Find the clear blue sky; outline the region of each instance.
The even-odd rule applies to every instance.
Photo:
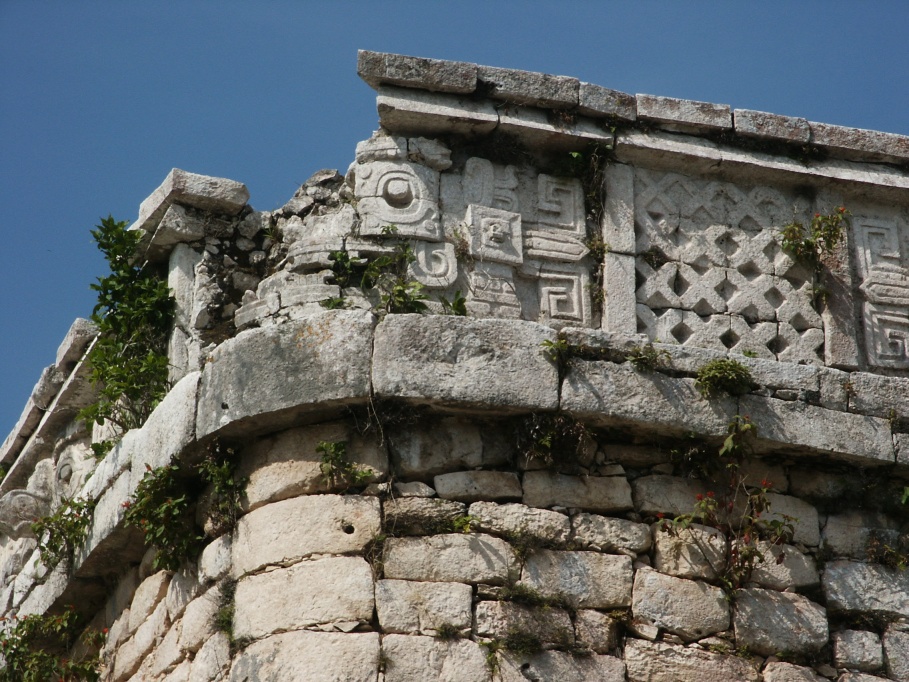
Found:
[[[252,205],[261,210],[278,208],[313,171],[327,167],[347,169],[357,141],[368,137],[377,122],[373,91],[356,76],[357,48],[467,61],[573,76],[618,90],[704,100],[852,126],[909,134],[909,2],[761,0],[586,2],[567,0],[499,2],[493,0],[350,2],[190,0],[152,2],[0,0],[0,228],[5,295],[0,320],[0,442],[15,422],[42,368],[54,362],[55,350],[75,316],[89,316],[95,299],[88,286],[105,268],[88,232],[102,215],[134,220],[140,202],[157,187],[172,167],[240,180],[250,188]]]

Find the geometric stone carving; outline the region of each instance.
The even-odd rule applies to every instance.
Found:
[[[515,264],[521,264],[523,260],[521,215],[488,207],[472,204],[467,208],[466,222],[468,226],[470,253],[476,260]]]
[[[537,219],[540,223],[573,233],[582,240],[586,236],[586,225],[583,189],[580,181],[574,178],[561,178],[540,173],[538,177]]]
[[[539,272],[538,287],[542,321],[560,321],[577,326],[586,326],[590,323],[589,296],[588,291],[590,278],[588,272],[560,271],[551,266]]]
[[[444,289],[454,284],[457,277],[457,262],[454,245],[450,243],[419,242],[413,242],[412,248],[416,260],[409,265],[409,274],[415,279],[426,287]]]
[[[357,208],[362,218],[360,229],[362,235],[378,236],[382,234],[382,229],[391,226],[396,227],[396,234],[402,237],[413,237],[433,241],[441,241],[442,237],[439,219],[438,196],[439,181],[438,172],[422,166],[404,162],[375,161],[359,165],[356,172],[355,193],[358,200]]]

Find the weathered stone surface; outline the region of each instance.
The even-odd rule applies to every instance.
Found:
[[[60,371],[68,374],[72,368],[82,357],[87,347],[97,335],[97,326],[89,320],[84,318],[76,318],[68,330],[66,335],[57,350],[55,365]]]
[[[151,615],[159,604],[163,602],[168,590],[170,579],[169,573],[165,571],[159,571],[142,582],[137,589],[130,606],[130,616],[128,630],[130,634],[134,633]]]
[[[816,122],[809,122],[812,143],[833,150],[837,155],[852,159],[903,163],[909,158],[909,136],[870,130],[853,128]]]
[[[321,442],[344,443],[347,460],[362,472],[371,474],[370,480],[380,480],[388,472],[388,458],[374,437],[360,435],[346,422],[330,422],[316,425],[293,428],[257,441],[243,454],[239,474],[249,479],[245,489],[245,505],[248,510],[253,510],[265,504],[300,495],[318,492],[341,492],[347,484],[340,476],[333,482],[327,479],[321,468],[323,454],[317,450]]]
[[[578,104],[579,81],[575,78],[487,66],[478,66],[477,79],[487,94],[491,97],[514,103],[523,104],[545,108],[575,108]]]
[[[514,136],[524,145],[540,150],[562,153],[583,148],[591,143],[611,147],[614,143],[614,134],[607,131],[595,121],[584,117],[569,118],[565,120],[554,119],[548,111],[532,107],[518,106],[498,108],[499,119],[498,132]]]
[[[390,86],[380,86],[378,90],[377,108],[381,125],[384,130],[409,134],[431,136],[454,133],[468,135],[489,133],[498,125],[499,117],[492,102],[462,96],[428,92]]]
[[[909,633],[904,630],[898,630],[891,626],[884,633],[882,640],[886,670],[891,679],[902,681],[909,680]]]
[[[833,500],[840,498],[847,492],[853,482],[847,474],[835,473],[800,468],[790,472],[790,493],[798,497],[810,499]]]
[[[704,400],[696,388],[693,379],[674,378],[663,374],[637,372],[627,362],[621,365],[599,361],[574,361],[567,374],[562,387],[561,407],[583,419],[605,424],[627,422],[635,423],[672,432],[693,432],[709,435],[723,435],[733,416],[737,414],[735,402],[728,398]]]
[[[624,556],[606,555],[593,552],[570,552],[547,550],[537,550],[526,559],[521,576],[521,584],[538,591],[545,596],[565,598],[578,608],[599,608],[606,609],[623,607],[631,605],[632,575],[631,558]]]
[[[629,682],[727,682],[731,680],[743,682],[758,682],[760,675],[752,663],[739,657],[724,655],[662,643],[631,639],[626,641],[625,659]]]
[[[882,514],[867,510],[847,510],[842,513],[828,515],[823,530],[823,537],[824,543],[836,556],[863,559],[867,557],[868,544],[873,534],[889,535],[898,533],[898,524]]]
[[[305,561],[286,568],[246,577],[237,582],[234,623],[234,632],[237,637],[261,637],[277,631],[300,629],[310,626],[336,623],[365,622],[371,619],[375,602],[371,569],[366,561],[359,557],[333,557],[312,561]]]
[[[167,629],[166,605],[161,601],[151,614],[142,623],[133,636],[117,649],[113,663],[113,678],[121,681],[136,672],[144,659],[165,634]]]
[[[204,548],[199,560],[199,580],[203,583],[213,582],[226,576],[231,569],[232,535],[223,535],[211,542]]]
[[[662,573],[683,578],[698,578],[713,580],[724,570],[726,562],[726,540],[722,532],[716,529],[698,524],[693,524],[676,532],[670,532],[664,528],[662,523],[655,523],[652,528],[654,548],[654,567]]]
[[[153,652],[150,670],[151,674],[156,675],[164,674],[172,670],[184,659],[185,655],[184,651],[179,647],[179,641],[182,629],[182,623],[178,622],[171,627]]]
[[[377,677],[379,650],[379,635],[375,633],[340,634],[336,633],[303,631],[278,634],[253,643],[241,651],[234,660],[228,682],[286,682],[292,680],[303,680],[314,682],[375,682]]]
[[[205,237],[205,222],[197,217],[189,214],[183,206],[174,204],[169,207],[163,216],[155,232],[151,243],[153,247],[168,248],[180,243],[197,241]]]
[[[465,419],[449,417],[412,427],[403,427],[389,435],[389,444],[392,461],[399,476],[406,477],[414,476],[425,477],[458,470],[505,464],[505,458],[493,448],[484,444],[483,432],[477,424]]]
[[[798,594],[752,588],[737,591],[733,618],[737,644],[748,646],[751,651],[763,655],[769,655],[779,652],[788,652],[792,654],[806,654],[818,650],[828,642],[828,629],[825,609]]]
[[[688,641],[726,630],[730,622],[728,603],[722,590],[700,581],[694,581],[677,578],[647,569],[639,569],[635,574],[633,590],[632,610],[634,617],[673,633]]]
[[[585,646],[597,653],[602,654],[613,652],[618,643],[620,627],[619,622],[607,614],[593,610],[583,609],[577,611],[574,623],[576,640],[579,645]]]
[[[704,102],[643,94],[636,94],[636,101],[638,118],[662,123],[667,129],[688,132],[707,132],[732,128],[732,117],[729,106]]]
[[[569,519],[565,514],[531,507],[521,504],[497,504],[490,502],[475,502],[469,506],[468,515],[473,518],[477,530],[512,537],[530,536],[542,542],[557,545],[564,544],[568,539],[570,527]]]
[[[759,442],[776,447],[782,445],[797,446],[824,453],[829,453],[838,458],[874,465],[893,462],[895,458],[889,423],[884,419],[830,410],[797,401],[786,401],[750,395],[740,398],[740,408],[743,414],[748,414],[754,423],[762,426],[757,432]]]
[[[558,405],[558,377],[555,365],[546,358],[542,346],[543,341],[555,341],[555,330],[536,323],[446,316],[389,315],[376,329],[373,363],[373,380],[376,395],[431,401],[443,405],[482,405],[486,410],[529,409],[555,409]]]
[[[735,109],[733,112],[735,132],[747,136],[803,144],[809,142],[810,130],[806,119],[744,109]]]
[[[466,514],[466,505],[458,502],[433,498],[394,498],[385,502],[384,507],[385,529],[395,535],[426,535],[454,531],[453,521]]]
[[[628,121],[636,121],[636,101],[633,95],[581,81],[579,89],[579,112],[583,114],[598,117],[608,117]]]
[[[476,605],[476,636],[503,639],[514,632],[531,635],[537,638],[544,644],[558,644],[564,646],[574,643],[574,632],[571,620],[567,612],[563,609],[551,607],[533,607],[509,602],[495,601],[482,601]]]
[[[433,485],[439,497],[464,502],[472,502],[483,500],[503,501],[521,499],[523,493],[520,481],[515,473],[494,471],[466,471],[438,475],[434,477]]]
[[[513,654],[506,654],[500,658],[501,675],[503,682],[522,682],[529,680],[536,682],[553,681],[567,681],[625,682],[625,666],[619,658],[603,655],[576,656],[560,651],[545,651],[537,655],[526,657]]]
[[[337,310],[314,314],[305,319],[276,326],[245,331],[218,346],[210,356],[203,373],[199,394],[197,436],[201,437],[215,432],[240,434],[254,418],[256,430],[264,428],[270,421],[266,415],[288,421],[296,410],[317,402],[321,406],[341,404],[368,397],[373,316],[370,312]]]
[[[195,682],[215,682],[226,678],[225,674],[230,666],[230,642],[228,637],[225,633],[217,632],[207,640],[193,658],[191,672],[189,679]]]
[[[835,667],[867,672],[871,672],[881,669],[884,663],[881,639],[876,633],[868,631],[845,630],[840,632],[833,633],[833,654]]]
[[[649,527],[645,524],[614,518],[590,514],[582,513],[571,517],[571,537],[573,541],[583,547],[609,552],[630,552],[638,554],[649,549],[651,545],[651,532]]]
[[[832,611],[866,611],[885,616],[909,617],[909,572],[892,569],[876,564],[859,563],[848,561],[833,561],[826,564],[822,580],[828,609]]]
[[[776,520],[786,521],[785,517],[789,517],[793,526],[793,541],[811,546],[819,545],[820,539],[819,521],[816,507],[796,497],[769,492],[766,495],[769,506],[769,511],[761,516],[767,522]]]
[[[606,195],[603,218],[603,238],[609,245],[609,252],[616,254],[635,255],[634,206],[634,169],[629,165],[613,163],[607,166],[605,173]],[[606,331],[624,332],[622,328],[614,328],[610,325],[603,325]],[[636,333],[636,326],[628,333]],[[634,278],[634,269],[630,274]],[[611,292],[607,291],[605,295],[609,296]]]
[[[473,590],[470,586],[462,583],[420,582],[397,580],[378,580],[375,589],[376,606],[380,626],[385,633],[417,634],[434,635],[438,629],[444,625],[454,627],[461,631],[469,630],[471,626]]]
[[[386,682],[409,682],[413,680],[437,680],[441,682],[490,682],[491,675],[487,666],[484,650],[475,642],[468,640],[445,641],[434,638],[402,635],[388,635],[382,638],[382,653],[387,662],[385,677]]]
[[[621,477],[570,476],[544,471],[527,471],[523,477],[524,504],[533,507],[543,507],[560,506],[580,508],[603,513],[614,513],[632,509],[631,489],[626,479]]]
[[[215,632],[215,620],[217,612],[221,606],[221,592],[218,586],[214,586],[186,605],[183,615],[180,642],[180,647],[191,652],[198,651],[203,645]]]
[[[448,534],[417,538],[387,538],[384,548],[384,571],[386,578],[422,581],[502,584],[517,575],[518,567],[517,557],[506,542],[498,538],[482,534]]]
[[[634,479],[631,486],[635,509],[644,516],[655,516],[661,513],[672,517],[693,512],[696,499],[696,495],[707,492],[705,483],[694,479],[660,475],[649,475]]]
[[[810,668],[795,665],[790,663],[782,662],[769,662],[763,670],[763,678],[764,682],[824,682],[825,678],[822,677]]]
[[[171,204],[176,203],[219,214],[236,215],[245,205],[249,198],[249,193],[245,185],[236,181],[191,173],[175,168],[168,175],[160,186],[140,204],[138,220],[129,229],[142,229],[146,231],[153,231]]]
[[[165,601],[168,613],[168,617],[171,622],[176,621],[182,614],[188,603],[197,597],[201,590],[197,568],[194,563],[187,562],[182,565],[180,569],[174,572],[168,586]]]
[[[470,93],[476,89],[478,68],[476,64],[455,61],[441,60],[359,50],[357,70],[358,75],[371,86],[376,89],[383,84],[387,84],[441,92]]]
[[[635,264],[633,256],[610,252],[605,255],[603,265],[603,283],[605,299],[603,303],[603,327],[611,332],[630,334],[635,332],[637,326],[636,317],[636,303],[633,284],[635,273]]]
[[[820,577],[814,559],[791,545],[773,545],[765,541],[758,541],[757,547],[764,557],[763,561],[757,560],[751,575],[751,580],[763,587],[782,591],[791,588],[800,589],[820,584]]]
[[[379,501],[375,498],[354,496],[316,495],[293,498],[262,507],[242,517],[237,527],[232,548],[232,571],[236,577],[270,564],[288,564],[313,554],[337,554],[360,551],[378,534],[381,526]]]

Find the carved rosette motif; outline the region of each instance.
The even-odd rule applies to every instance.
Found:
[[[587,226],[582,185],[577,179],[545,175],[532,169],[499,165],[479,157],[468,158],[461,167],[445,167],[442,171],[386,154],[379,160],[361,156],[356,168],[356,194],[361,237],[379,236],[393,224],[395,237],[409,240],[416,257],[409,274],[427,288],[448,298],[460,290],[472,315],[534,320],[562,326],[596,326],[590,294],[591,268],[585,243]]]

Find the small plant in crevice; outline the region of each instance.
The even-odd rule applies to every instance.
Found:
[[[543,651],[543,644],[541,640],[535,633],[515,627],[508,629],[506,636],[502,641],[503,648],[511,653],[523,656],[533,656]]]
[[[47,569],[51,570],[64,561],[71,565],[76,549],[84,543],[91,524],[96,501],[80,497],[69,499],[64,498],[61,504],[51,515],[40,518],[31,526],[37,540],[37,548],[41,562]]]
[[[237,474],[236,454],[233,448],[221,446],[220,442],[216,440],[210,445],[206,454],[197,466],[196,471],[205,483],[211,484],[213,493],[208,513],[208,517],[212,533],[216,536],[232,531],[236,525],[241,508],[241,501],[248,479]]]
[[[464,298],[459,290],[457,290],[450,302],[446,297],[439,295],[439,302],[442,306],[442,310],[444,315],[467,316],[466,298]]]
[[[570,414],[562,412],[544,414],[534,413],[522,419],[517,428],[517,452],[530,461],[538,460],[547,467],[576,467],[593,441],[586,426]]]
[[[234,638],[235,597],[237,583],[235,579],[226,579],[218,586],[219,594],[218,608],[214,616],[214,626],[215,630],[223,633],[227,636],[229,644],[229,650],[231,657],[247,646],[251,641],[247,638]]]
[[[868,560],[904,572],[909,566],[909,534],[890,534],[878,530],[870,532],[866,547],[866,555]]]
[[[641,372],[652,372],[665,367],[671,359],[671,356],[667,350],[663,349],[656,349],[652,343],[646,343],[630,351],[624,358],[636,369]]]
[[[451,524],[451,528],[454,532],[466,534],[473,532],[474,527],[478,522],[477,518],[469,515],[459,515],[452,519]]]
[[[170,464],[154,469],[146,464],[146,473],[138,485],[131,499],[124,503],[126,523],[142,532],[146,545],[157,550],[153,563],[153,569],[177,570],[183,561],[196,555],[200,549],[203,538],[197,531],[191,511],[191,501],[186,481],[180,478],[177,460],[172,459]]]
[[[97,652],[103,644],[106,634],[89,628],[79,636],[80,616],[68,605],[60,614],[31,614],[19,618],[14,615],[0,638],[0,655],[5,665],[0,671],[0,682],[46,682],[53,680],[76,682],[95,682],[100,679],[100,660]],[[85,653],[75,657],[69,655],[80,639],[85,646]]]
[[[440,640],[451,641],[462,639],[462,634],[461,629],[454,625],[446,622],[439,625],[439,627],[434,631],[436,632],[435,637]]]
[[[714,398],[721,394],[727,394],[733,396],[744,395],[753,389],[756,385],[750,371],[746,366],[735,360],[726,358],[722,358],[707,362],[697,370],[696,387],[704,398]]]
[[[323,480],[328,487],[341,487],[346,490],[352,487],[358,487],[366,484],[370,479],[372,475],[370,471],[362,468],[350,462],[348,458],[345,441],[330,442],[326,441],[321,441],[317,444],[316,451],[320,456],[320,461],[319,465]]]
[[[823,257],[833,252],[841,241],[850,224],[851,214],[843,205],[828,214],[816,213],[807,227],[800,222],[795,221],[784,226],[781,231],[781,248],[798,262],[811,268],[818,272]]]
[[[90,286],[98,293],[98,301],[90,318],[98,327],[99,334],[87,356],[91,382],[98,390],[98,400],[79,411],[79,419],[99,424],[110,423],[121,433],[141,426],[169,389],[167,347],[174,305],[166,280],[159,277],[146,266],[133,260],[143,233],[128,229],[128,221],[119,222],[108,216],[91,233],[110,266],[110,273]],[[96,443],[95,455],[101,457],[110,449],[108,445]]]
[[[388,536],[383,533],[379,533],[370,540],[364,548],[363,555],[370,567],[375,581],[384,577],[384,547]]]

